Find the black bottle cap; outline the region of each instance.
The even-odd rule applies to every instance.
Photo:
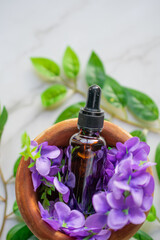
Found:
[[[101,88],[97,85],[92,85],[88,90],[88,96],[87,100],[86,105],[85,107],[80,109],[78,120],[78,126],[79,128],[88,129],[96,131],[101,131],[103,127],[104,119],[104,113],[100,108],[101,92]]]

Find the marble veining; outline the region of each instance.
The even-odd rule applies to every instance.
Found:
[[[148,94],[154,99],[160,110],[160,96],[159,91],[160,85],[159,81],[160,71],[159,65],[160,59],[160,30],[159,26],[160,20],[160,0],[136,0],[132,1],[122,0],[121,1],[115,0],[70,0],[66,1],[48,0],[44,1],[40,0],[20,0],[10,1],[1,0],[0,5],[0,52],[1,56],[0,61],[0,103],[8,108],[9,116],[2,139],[0,153],[0,163],[6,179],[12,175],[12,169],[20,151],[20,140],[21,134],[26,130],[33,139],[47,127],[51,126],[59,114],[68,106],[75,102],[84,100],[78,93],[74,95],[60,107],[51,111],[43,108],[41,103],[40,95],[50,84],[42,81],[35,73],[29,59],[32,56],[40,56],[47,57],[52,59],[61,65],[61,60],[66,46],[70,45],[77,53],[80,59],[81,65],[81,71],[78,84],[79,88],[86,91],[86,86],[84,82],[85,68],[87,61],[92,50],[94,50],[102,59],[108,74],[113,76],[123,85],[135,88]],[[149,233],[155,240],[159,240],[160,236],[160,225],[156,222],[152,223],[145,223],[142,229]],[[148,133],[148,143],[151,147],[150,160],[154,161],[155,148],[160,140],[159,134]],[[160,208],[159,203],[160,199],[159,188],[159,183],[154,169],[156,184],[154,203],[156,205],[158,217],[160,217]],[[9,202],[7,213],[11,212],[13,203],[15,199],[14,184],[12,184],[8,187],[9,193]],[[13,218],[6,222],[2,239],[5,240],[8,231],[17,221]],[[128,125],[117,120],[112,120],[117,124],[124,128],[129,132],[136,128]],[[0,196],[4,194],[0,179]],[[0,212],[2,212],[4,205],[0,202]],[[2,214],[0,214],[0,225],[2,220]]]

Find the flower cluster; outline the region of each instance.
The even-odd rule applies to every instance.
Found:
[[[144,222],[146,218],[145,212],[149,210],[152,204],[153,199],[152,194],[154,190],[154,178],[147,172],[147,168],[154,164],[147,161],[147,157],[150,150],[149,146],[145,143],[139,141],[139,138],[134,137],[127,140],[124,144],[118,141],[115,148],[108,147],[104,147],[95,154],[93,166],[92,175],[88,176],[86,186],[82,200],[87,205],[91,206],[92,212],[87,212],[82,208],[82,204],[78,202],[74,195],[75,181],[75,176],[71,170],[71,145],[64,149],[59,148],[55,146],[50,146],[45,142],[39,145],[34,141],[31,142],[32,155],[34,156],[40,151],[40,156],[35,161],[32,159],[30,160],[32,179],[34,190],[41,192],[41,199],[38,203],[42,219],[50,225],[55,230],[61,231],[68,235],[77,239],[83,239],[100,240],[109,239],[111,233],[111,229],[115,231],[122,228],[129,223],[136,224],[140,224]],[[91,203],[88,199],[89,193],[91,197]]]

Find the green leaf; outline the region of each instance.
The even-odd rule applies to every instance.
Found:
[[[58,173],[58,179],[60,183],[61,181],[61,176],[59,171]]]
[[[41,94],[41,98],[42,104],[44,107],[54,107],[60,104],[64,99],[67,93],[67,90],[65,86],[60,84],[56,84],[52,86],[47,89]]]
[[[156,149],[155,160],[156,164],[157,162],[156,168],[157,174],[160,182],[160,143],[159,143]]]
[[[90,57],[87,65],[86,74],[86,79],[88,86],[90,86],[94,84],[96,84],[100,86],[102,88],[103,88],[106,77],[106,76],[103,64],[100,59],[96,54],[94,51],[93,51]]]
[[[46,198],[44,198],[43,202],[43,206],[46,210],[50,205],[50,203],[48,199]]]
[[[153,204],[148,215],[146,219],[147,221],[152,222],[156,220],[156,210],[154,205]]]
[[[15,163],[13,169],[13,176],[16,177],[17,170],[21,160],[22,156],[18,157],[18,158]]]
[[[29,229],[25,223],[20,223],[16,225],[10,229],[7,235],[6,240],[29,240],[27,239],[33,235],[33,234]]]
[[[41,153],[42,145],[41,145],[38,152],[33,156],[32,157],[32,158],[35,162],[36,159],[41,157]],[[31,152],[32,152],[32,151],[31,150]],[[33,164],[33,166],[34,166],[34,165]]]
[[[0,111],[0,140],[1,138],[5,124],[6,124],[8,117],[8,113],[6,108],[4,106],[1,114],[1,108]]]
[[[79,102],[77,103],[72,105],[65,109],[58,117],[55,122],[56,123],[60,122],[64,120],[73,118],[77,118],[79,113],[80,109],[85,106],[85,102]]]
[[[31,143],[29,135],[25,132],[24,132],[21,137],[21,141],[22,147],[21,145],[22,148],[27,147],[31,148],[30,147],[30,141]]]
[[[45,58],[37,58],[33,57],[32,56],[31,61],[36,71],[43,77],[49,80],[54,78],[55,77],[60,75],[60,69],[58,65],[53,61],[49,59]]]
[[[63,57],[63,69],[66,76],[71,79],[76,79],[76,78],[78,74],[80,69],[80,65],[79,60],[75,52],[69,47],[67,47]]]
[[[29,164],[28,168],[32,168],[35,164],[35,162],[31,162],[33,163]]]
[[[142,240],[153,240],[152,237],[151,237],[146,233],[141,230],[138,230],[136,234],[133,236],[135,239]]]
[[[145,94],[133,89],[128,88],[124,88],[126,92],[127,100],[127,106],[129,110],[139,118],[143,120],[149,121],[153,121],[158,119],[159,115],[159,111],[157,106],[151,98]]]
[[[120,107],[124,107],[127,103],[126,96],[124,89],[118,82],[109,76],[107,74],[102,91],[103,95],[108,102],[118,108]]]
[[[143,131],[139,130],[136,130],[129,133],[134,137],[136,136],[139,137],[140,141],[147,142],[145,134],[144,135]]]
[[[26,161],[30,156],[32,159],[32,155],[31,151],[30,146],[31,141],[29,135],[25,132],[24,132],[21,137],[21,142],[22,146],[21,146],[23,150],[24,147],[24,151],[19,154],[23,156],[24,156],[24,160]]]
[[[16,199],[13,205],[13,211],[16,216],[20,217],[21,216],[17,203]]]

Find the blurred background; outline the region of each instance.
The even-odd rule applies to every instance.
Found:
[[[52,59],[61,66],[64,52],[68,45],[74,49],[78,56],[81,64],[81,68],[78,80],[78,88],[86,92],[87,88],[85,81],[85,71],[86,65],[92,50],[98,54],[103,62],[107,73],[119,81],[120,84],[136,89],[145,93],[151,97],[156,103],[160,110],[160,83],[159,79],[160,73],[160,0],[98,0],[44,0],[14,0],[10,1],[4,0],[0,0],[0,100],[1,106],[5,105],[9,114],[7,123],[2,138],[0,149],[0,163],[5,179],[8,179],[12,174],[14,163],[21,149],[21,135],[25,130],[33,140],[39,133],[53,124],[59,114],[67,107],[74,103],[85,100],[81,95],[75,94],[68,99],[64,104],[53,110],[46,110],[41,103],[40,95],[46,88],[50,86],[47,82],[44,82],[36,75],[29,57],[44,57]],[[142,229],[152,236],[153,239],[160,240],[160,226],[156,220],[154,223],[145,223]],[[151,147],[150,160],[154,161],[155,150],[157,145],[160,140],[160,135],[149,132],[147,136],[147,142]],[[15,199],[14,183],[8,186],[9,201],[7,213],[11,213],[13,203]],[[157,210],[157,215],[160,215],[159,200],[160,202],[159,183],[154,169],[156,181],[156,188],[154,200]],[[18,221],[12,217],[6,222],[2,236],[2,240],[6,240],[6,235],[8,231]],[[136,128],[117,120],[112,121],[130,132]],[[0,202],[0,225],[2,223],[4,204]],[[4,196],[4,190],[0,180],[0,195]]]

